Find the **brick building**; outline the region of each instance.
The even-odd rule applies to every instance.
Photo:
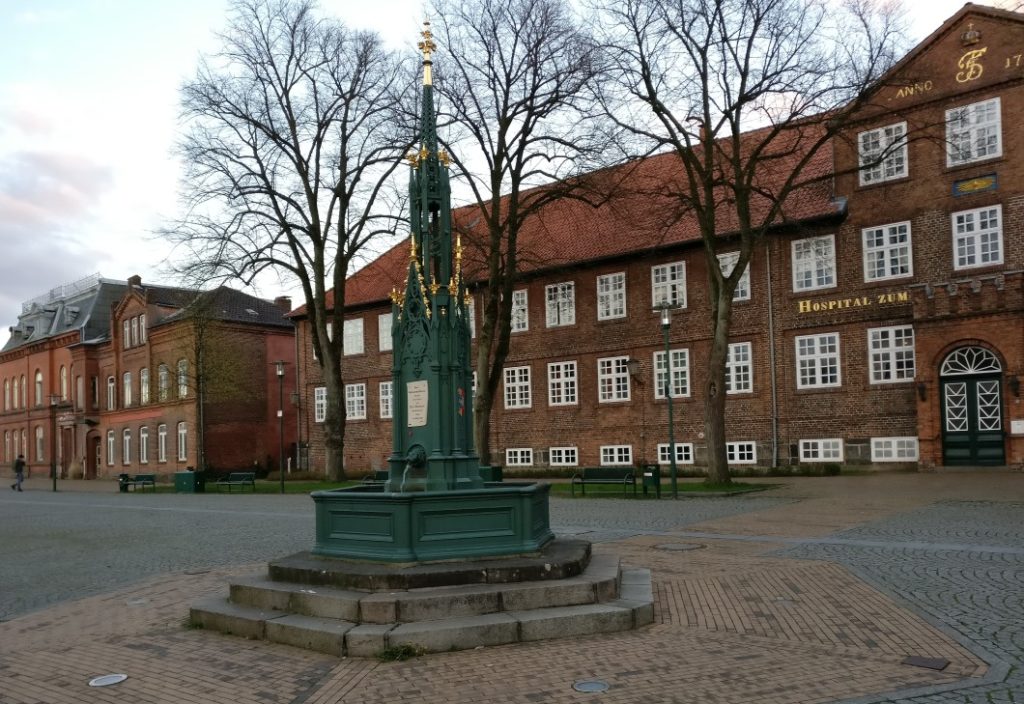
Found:
[[[762,466],[803,462],[945,465],[1024,464],[1024,420],[1019,380],[1024,364],[1024,136],[1002,119],[1024,109],[1024,15],[968,4],[898,63],[843,139],[837,139],[813,167],[834,175],[820,188],[803,190],[789,205],[787,222],[758,243],[734,305],[728,377],[728,454],[731,464]],[[702,379],[711,341],[704,255],[693,223],[683,222],[669,231],[647,229],[642,213],[562,203],[547,208],[521,236],[523,272],[516,291],[513,341],[492,419],[492,463],[543,466],[668,463],[664,346],[653,305],[666,297],[681,306],[672,320],[669,357],[675,407],[677,456],[682,463],[701,465],[704,456]],[[345,328],[346,464],[356,470],[383,467],[390,450],[390,306],[386,294],[404,280],[407,247],[403,243],[349,279]],[[322,393],[302,311],[297,311],[303,437],[317,467]],[[719,256],[727,258],[739,247],[723,235]],[[648,160],[643,177],[658,173],[660,157]]]
[[[295,442],[294,379],[295,342],[293,325],[284,316],[291,304],[287,297],[270,302],[224,287],[205,292],[145,284],[136,276],[123,283],[94,277],[57,289],[27,304],[0,357],[0,380],[5,392],[0,425],[5,463],[23,451],[32,473],[47,472],[54,457],[61,477],[111,477],[123,472],[168,474],[191,467],[206,466],[216,470],[251,468],[253,464],[277,466],[279,389],[274,360],[287,363],[283,379],[285,444],[287,453]]]

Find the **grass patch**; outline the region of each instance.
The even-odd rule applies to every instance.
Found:
[[[380,660],[386,662],[403,661],[423,655],[427,652],[424,648],[410,644],[402,644],[400,645],[388,647],[378,652],[375,656]]]

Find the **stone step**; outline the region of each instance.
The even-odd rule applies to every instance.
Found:
[[[190,623],[197,627],[252,639],[265,639],[267,621],[287,616],[286,612],[235,604],[222,597],[216,596],[202,599],[193,603],[190,609]]]
[[[619,596],[619,558],[596,554],[584,574],[564,579],[516,583],[467,585],[413,589],[405,591],[362,592],[326,586],[283,582],[261,577],[234,580],[230,586],[231,602],[261,609],[282,611],[309,616],[346,620],[362,624],[383,624],[441,620],[508,611],[521,611],[554,606],[568,606],[613,600]]]

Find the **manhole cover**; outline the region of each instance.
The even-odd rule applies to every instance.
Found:
[[[604,692],[608,690],[609,686],[607,682],[600,680],[581,680],[583,681],[578,681],[573,684],[573,689],[579,692],[589,693]]]
[[[109,675],[100,676],[93,679],[88,682],[90,687],[103,687],[117,684],[124,681],[129,677],[125,674],[107,674]]]
[[[671,543],[667,544],[660,544],[655,546],[656,549],[670,551],[686,551],[700,549],[706,547],[705,545],[692,543]]]

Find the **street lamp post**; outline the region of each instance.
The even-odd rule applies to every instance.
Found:
[[[670,470],[672,494],[673,500],[678,498],[676,450],[674,439],[674,424],[671,370],[669,342],[669,331],[671,323],[672,308],[665,302],[659,306],[661,326],[664,343],[664,358],[665,380],[664,391],[667,402]]]
[[[286,362],[282,360],[274,361],[279,389],[279,406],[277,411],[279,430],[279,457],[280,491],[281,495],[285,493],[285,479],[284,434],[283,389],[284,369]]]
[[[50,418],[51,422],[50,447],[50,471],[52,479],[52,491],[57,492],[57,441],[56,437],[57,431],[56,412],[60,397],[58,394],[51,394],[49,398],[50,402]]]

